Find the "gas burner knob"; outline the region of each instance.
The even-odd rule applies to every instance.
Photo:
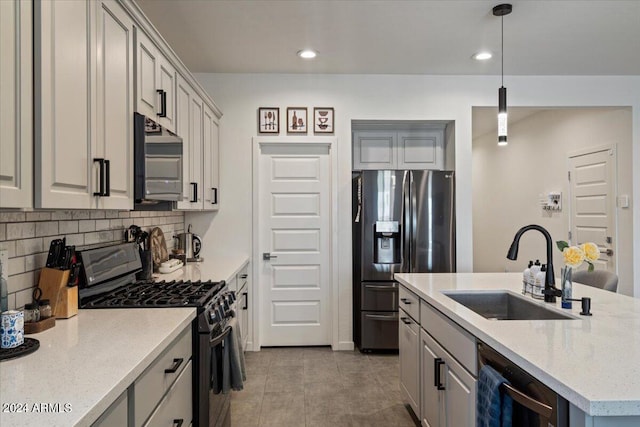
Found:
[[[229,294],[229,297],[231,301],[231,303],[235,302],[237,298],[236,297],[235,291],[231,291]]]
[[[210,324],[214,323],[217,319],[217,313],[215,310],[211,310],[210,312],[209,310],[208,320],[209,324]]]

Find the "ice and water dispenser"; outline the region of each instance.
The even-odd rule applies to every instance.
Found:
[[[400,225],[398,221],[377,221],[374,225],[374,263],[379,264],[396,264],[401,263],[401,242]]]

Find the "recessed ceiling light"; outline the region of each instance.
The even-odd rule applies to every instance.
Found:
[[[305,49],[297,52],[297,55],[302,58],[307,59],[312,59],[316,57],[317,56],[317,52],[313,50],[309,49]]]
[[[479,52],[473,55],[472,57],[473,59],[481,61],[490,59],[491,57],[492,59],[492,54],[491,52],[483,51],[484,52]]]

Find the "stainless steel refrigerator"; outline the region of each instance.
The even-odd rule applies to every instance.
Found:
[[[429,170],[369,170],[353,173],[353,290],[354,342],[361,351],[398,349],[398,283],[394,281],[393,274],[403,272],[455,272],[456,266],[455,239],[454,172]]]

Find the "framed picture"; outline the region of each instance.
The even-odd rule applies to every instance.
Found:
[[[307,107],[287,107],[287,133],[301,133],[306,134],[308,130],[308,126]]]
[[[258,125],[259,123],[258,132],[261,134],[280,134],[280,129],[279,125],[280,123],[280,113],[279,108],[273,107],[262,107],[258,109]]]
[[[334,109],[329,107],[330,108],[322,108],[318,107],[314,109],[314,133],[334,133]]]

